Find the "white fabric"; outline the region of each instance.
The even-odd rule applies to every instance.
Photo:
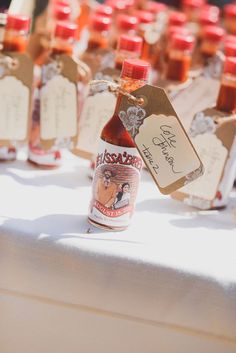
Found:
[[[147,172],[143,172],[142,181],[132,225],[124,232],[108,232],[94,228],[87,223],[87,213],[91,190],[91,183],[88,177],[88,162],[71,156],[59,170],[38,170],[22,160],[0,165],[0,270],[0,353],[87,353],[120,353],[124,352],[151,353],[209,353],[236,353],[236,218],[232,211],[236,201],[236,191],[232,192],[230,204],[226,210],[220,211],[199,212],[168,197],[161,196]],[[93,339],[108,339],[107,345],[92,344],[87,333],[79,339],[83,325],[86,330],[90,328]],[[28,349],[18,350],[19,346],[24,347],[27,343],[27,335],[22,333],[26,329],[30,337]],[[70,339],[74,343],[65,348]],[[40,351],[40,341],[44,347]],[[11,337],[15,337],[14,345]],[[74,326],[78,326],[78,333]]]

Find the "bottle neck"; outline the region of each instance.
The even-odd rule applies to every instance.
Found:
[[[23,31],[11,30],[6,30],[4,35],[3,44],[3,51],[8,52],[17,52],[22,53],[26,51],[27,41],[27,33]]]
[[[138,59],[140,56],[140,54],[136,52],[124,50],[118,50],[116,54],[115,61],[115,67],[116,69],[121,71],[123,63],[125,59]]]
[[[66,54],[71,56],[73,53],[73,46],[74,42],[73,39],[65,39],[67,40],[57,37],[55,37],[52,42],[51,49],[51,54],[53,55]]]
[[[144,80],[140,80],[124,77],[125,78],[121,78],[120,83],[121,89],[125,91],[126,92],[131,93],[139,88],[140,88],[146,84],[146,81]],[[119,111],[120,103],[123,96],[123,94],[121,93],[119,93],[117,100],[115,111],[115,114],[113,115],[117,115]]]
[[[221,111],[228,113],[233,113],[236,109],[236,76],[231,74],[225,73],[222,77],[216,105],[216,108]]]
[[[101,49],[106,49],[108,46],[108,33],[107,31],[101,32],[93,30],[91,30],[90,35],[88,42],[88,50]]]

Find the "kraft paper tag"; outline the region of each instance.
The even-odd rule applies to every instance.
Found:
[[[76,146],[76,148],[72,150],[73,153],[87,159],[91,159],[97,152],[101,132],[104,126],[112,116],[114,112],[116,103],[116,98],[114,94],[108,91],[107,84],[101,83],[90,87],[89,94],[85,101],[79,121],[78,130],[78,140]],[[112,69],[108,69],[97,73],[95,77],[96,80],[116,81],[119,76],[118,70]]]
[[[205,171],[204,175],[190,185],[185,186],[173,194],[173,198],[182,200],[191,205],[203,209],[209,209],[218,205],[222,199],[226,199],[228,193],[232,188],[236,170],[235,160],[236,150],[236,115],[227,115],[214,109],[207,109],[196,114],[190,128],[190,134],[191,140],[199,155],[204,165]]]
[[[77,133],[78,109],[78,93],[77,80],[78,76],[77,67],[77,63],[69,56],[63,54],[56,57],[56,58],[42,68],[42,83],[43,85],[40,91],[40,133],[42,145],[46,148],[50,148],[54,144],[60,145],[69,141],[75,141]]]
[[[165,92],[162,88],[147,85],[133,92],[132,95],[143,98],[144,102],[142,107],[132,105],[127,97],[123,96],[119,110],[119,116],[127,130],[133,138],[142,158],[151,174],[160,191],[164,194],[169,194],[196,179],[203,173],[203,165],[184,129]]]
[[[22,142],[26,142],[28,137],[31,108],[31,95],[33,76],[33,63],[27,55],[15,53],[6,53],[6,55],[0,55],[0,109],[1,113],[0,126],[0,145],[9,145],[12,141]]]
[[[177,113],[181,118],[181,121],[187,131],[189,130],[191,124],[195,114],[209,107],[213,107],[215,104],[219,90],[219,86],[220,84],[219,80],[214,79],[209,77],[200,76],[192,81],[188,88],[180,91],[171,99],[171,101]]]

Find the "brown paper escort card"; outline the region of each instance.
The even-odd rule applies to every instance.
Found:
[[[141,156],[159,189],[164,194],[169,194],[196,179],[203,173],[203,165],[185,131],[165,92],[162,88],[146,85],[131,93],[136,97],[141,97],[144,101],[142,107],[133,105],[127,97],[123,96],[119,110],[119,116],[128,131],[132,137]]]
[[[79,121],[78,132],[78,139],[76,147],[72,152],[80,157],[88,159],[92,159],[97,152],[101,132],[104,126],[112,116],[115,110],[116,98],[114,94],[108,91],[107,84],[101,83],[90,87],[89,94],[85,101]],[[120,72],[115,69],[109,68],[99,72],[95,76],[95,80],[117,81],[118,77],[120,76]]]
[[[220,81],[209,77],[200,76],[192,81],[192,83],[185,89],[178,92],[171,100],[172,103],[178,115],[181,119],[181,121],[187,132],[189,129],[195,114],[209,107],[213,107],[216,101],[219,89]]]
[[[78,115],[78,89],[77,84],[78,76],[77,63],[69,56],[64,54],[62,55],[58,55],[55,60],[51,60],[48,64],[43,67],[42,72],[42,83],[43,85],[40,91],[40,131],[41,141],[44,148],[48,149],[55,145],[61,146],[76,142]]]
[[[31,95],[33,76],[33,63],[27,55],[16,53],[8,53],[5,55],[0,55],[0,109],[1,113],[0,126],[0,144],[7,146],[14,141],[15,142],[26,142],[29,134],[29,130],[31,107]]]
[[[207,109],[196,114],[190,129],[191,140],[204,164],[205,171],[204,175],[190,185],[186,186],[172,194],[172,197],[200,209],[209,209],[226,206],[234,181],[236,173],[236,115],[227,115],[215,109]]]

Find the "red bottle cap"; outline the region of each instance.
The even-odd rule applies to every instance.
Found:
[[[53,0],[53,5],[58,6],[56,5],[65,6],[70,6],[70,4],[71,6],[70,1],[64,0]]]
[[[140,24],[149,24],[153,22],[154,22],[154,15],[151,13],[147,11],[136,11],[135,14],[137,17]]]
[[[211,12],[208,10],[203,10],[200,14],[199,16],[199,20],[200,24],[204,26],[211,25],[217,25],[219,21],[219,15],[213,12]]]
[[[218,6],[211,5],[207,4],[204,4],[204,6],[202,8],[203,11],[210,11],[208,12],[213,13],[217,16],[221,15],[220,14],[220,10]]]
[[[169,25],[171,25],[182,26],[186,24],[187,20],[186,15],[184,13],[176,11],[174,11],[170,13],[169,18]]]
[[[61,21],[68,21],[70,17],[71,13],[71,8],[68,6],[64,6],[58,5],[60,6],[56,6],[54,10],[54,15],[56,20]]]
[[[187,35],[191,35],[191,33],[189,29],[184,27],[174,26],[170,26],[168,29],[168,30],[167,34],[170,39],[174,34],[179,34],[187,36]]]
[[[141,54],[143,40],[141,37],[137,36],[129,36],[125,34],[124,34],[120,36],[118,44],[118,50],[124,50]]]
[[[192,9],[197,9],[204,5],[205,3],[205,1],[203,0],[182,0],[184,1],[182,3],[183,7],[188,7]]]
[[[10,14],[7,16],[7,20],[6,29],[28,32],[30,27],[30,18],[26,16],[20,15],[16,15]]]
[[[95,13],[100,15],[102,16],[111,17],[113,12],[113,10],[111,6],[103,4],[100,5],[96,8]]]
[[[225,56],[227,56],[236,57],[236,42],[229,42],[225,44],[224,50]]]
[[[172,38],[171,45],[173,49],[181,50],[183,51],[188,50],[192,50],[194,46],[194,43],[195,41],[193,36],[189,35],[177,34],[177,33],[172,36]]]
[[[209,40],[216,42],[220,42],[222,40],[225,33],[224,29],[220,27],[216,26],[205,26],[203,32],[203,37]]]
[[[164,3],[152,1],[148,1],[147,3],[146,10],[153,13],[158,14],[158,13],[167,11],[167,5],[164,4]]]
[[[58,37],[65,40],[72,38],[75,38],[75,36],[77,29],[77,25],[73,23],[65,22],[59,22],[56,24],[55,33],[55,37]]]
[[[226,57],[226,60],[224,66],[224,73],[228,73],[234,75],[236,75],[236,57]]]
[[[129,9],[134,7],[135,5],[135,0],[125,0],[126,5],[126,9]]]
[[[132,79],[143,80],[147,80],[148,78],[150,68],[150,64],[147,62],[142,60],[136,59],[125,59],[123,63],[121,76],[122,78],[127,77]]]
[[[233,42],[231,43],[236,43],[236,35],[227,35],[225,38],[225,43],[230,43]]]
[[[100,32],[107,31],[109,30],[111,23],[111,19],[108,17],[98,15],[94,15],[91,19],[91,25],[93,29]]]
[[[227,17],[231,17],[235,18],[236,16],[236,4],[234,3],[230,4],[228,4],[224,6],[224,15]]]
[[[128,1],[122,0],[108,0],[106,3],[113,8],[113,10],[117,12],[121,11],[125,11],[127,8],[127,4],[129,8],[129,6],[127,2]]]
[[[119,29],[128,30],[136,30],[137,28],[138,23],[138,19],[136,17],[123,14],[119,14],[117,18],[117,24]]]

